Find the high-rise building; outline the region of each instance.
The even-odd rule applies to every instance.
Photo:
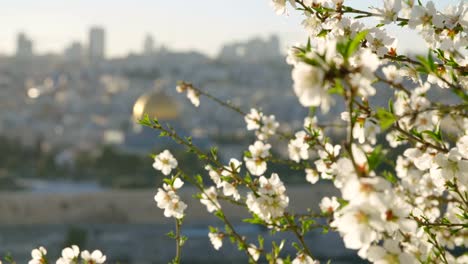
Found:
[[[89,56],[92,61],[104,59],[105,57],[105,31],[103,28],[99,27],[93,27],[90,29],[89,36]]]
[[[17,37],[17,41],[16,54],[17,57],[23,57],[21,58],[27,57],[31,57],[33,54],[33,45],[32,40],[31,40],[23,33],[19,33]]]
[[[154,52],[155,46],[154,48],[155,43],[153,37],[151,35],[147,35],[144,42],[143,53],[145,55],[150,55],[154,53]]]
[[[83,48],[80,42],[73,42],[70,46],[65,49],[64,53],[64,57],[69,61],[75,61],[73,62],[81,61],[83,57]]]

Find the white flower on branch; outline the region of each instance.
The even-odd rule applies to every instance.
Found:
[[[64,248],[62,251],[62,257],[57,260],[56,264],[70,264],[77,263],[78,259],[78,258],[80,255],[80,250],[78,246],[74,245],[73,245],[70,247]]]
[[[309,183],[314,184],[319,181],[319,175],[317,171],[313,169],[309,168],[307,168],[305,169],[306,175],[306,179]]]
[[[325,74],[324,70],[317,67],[312,66],[302,62],[297,63],[292,72],[292,77],[294,84],[294,91],[299,100],[302,105],[307,107],[314,106],[320,106],[323,112],[328,112],[333,101],[327,90],[329,88],[324,83]]]
[[[307,160],[309,157],[308,149],[309,151],[309,145],[306,141],[307,134],[303,131],[302,131],[295,133],[295,139],[290,140],[288,146],[288,148],[289,158],[294,161],[298,163],[302,160]]]
[[[207,170],[211,179],[216,185],[217,188],[220,188],[222,184],[222,182],[220,174],[209,165],[206,165],[205,168],[205,170]]]
[[[465,31],[467,30],[468,26],[468,3],[465,2],[461,0],[457,6],[451,5],[448,6],[445,10],[443,14],[444,24],[447,28],[452,29],[455,27],[459,24],[463,27]]]
[[[384,73],[386,80],[392,83],[397,85],[401,83],[403,79],[404,74],[394,65],[389,65],[383,68],[382,69],[383,74]]]
[[[248,252],[252,258],[256,261],[258,261],[261,252],[260,251],[254,244],[249,244],[248,248],[247,249]]]
[[[404,201],[404,197],[402,197],[390,191],[388,191],[378,197],[379,198],[376,205],[379,208],[384,228],[389,235],[395,235],[399,230],[403,234],[412,234],[416,232],[417,228],[417,223],[413,220],[409,218],[412,208],[408,203]]]
[[[319,262],[313,259],[308,255],[304,253],[301,253],[296,256],[296,257],[292,262],[292,264],[319,264]]]
[[[269,223],[272,218],[276,218],[282,215],[285,209],[289,203],[289,199],[285,193],[286,190],[283,183],[277,174],[273,173],[269,179],[268,179],[263,176],[259,177],[259,182],[258,197],[252,193],[248,193],[246,203],[250,211],[251,211],[260,217],[260,218]]]
[[[439,153],[435,156],[434,160],[438,167],[433,167],[431,170],[431,174],[435,177],[440,177],[450,181],[456,179],[460,184],[462,188],[462,192],[466,190],[466,186],[468,186],[468,160],[462,159],[463,158],[456,148],[452,148],[447,154]]]
[[[184,83],[180,83],[182,84],[177,85],[176,89],[178,93],[182,93],[185,92],[187,93],[187,97],[195,107],[198,107],[200,104],[200,95],[199,91],[195,90],[191,84]]]
[[[47,250],[43,247],[42,246],[40,247],[31,251],[31,255],[32,259],[27,263],[29,264],[39,264],[46,263],[46,259],[45,258],[47,254]]]
[[[160,170],[164,175],[169,175],[171,171],[177,167],[178,163],[176,159],[174,157],[169,150],[164,150],[164,151],[157,155],[155,157],[154,161],[153,166],[156,170]]]
[[[398,17],[398,13],[399,13],[402,7],[402,0],[384,0],[384,7],[382,8],[374,8],[376,11],[381,17],[381,22],[387,24],[396,21]]]
[[[409,148],[405,150],[404,155],[406,157],[411,161],[412,161],[417,168],[422,171],[430,169],[433,165],[434,161],[434,157],[430,151],[429,153],[430,150],[421,151],[419,148]]]
[[[236,187],[230,183],[226,181],[224,181],[222,182],[223,194],[226,196],[232,196],[236,201],[240,199],[240,195]]]
[[[260,128],[261,120],[262,122],[263,113],[253,108],[249,111],[251,112],[245,116],[244,119],[247,125],[247,130],[256,130]]]
[[[194,89],[190,88],[188,89],[187,90],[187,97],[195,107],[198,107],[200,104],[200,100],[199,93]]]
[[[271,0],[271,4],[273,7],[276,13],[276,14],[281,15],[285,14],[287,9],[286,8],[286,3],[289,2],[291,6],[295,8],[296,6],[295,0]]]
[[[211,233],[208,233],[209,238],[211,243],[212,243],[213,247],[215,250],[219,250],[222,246],[223,241],[222,241],[224,237],[224,234],[220,233],[215,233],[209,232]]]
[[[88,263],[97,264],[101,264],[105,263],[106,259],[106,256],[99,250],[95,250],[91,253],[88,251],[86,250],[81,253],[81,255],[82,259]]]
[[[208,211],[210,213],[215,211],[221,208],[221,205],[219,203],[217,199],[217,193],[216,188],[212,186],[211,188],[205,189],[201,196],[200,202],[206,206]]]
[[[464,135],[456,142],[458,152],[466,159],[468,160],[468,135]]]
[[[433,1],[427,1],[426,7],[418,5],[414,5],[412,10],[408,24],[410,28],[423,27],[427,27],[433,25],[438,28],[443,28],[443,18],[438,12],[435,8]]]
[[[307,18],[303,20],[302,24],[307,32],[308,32],[311,38],[314,38],[321,32],[322,28],[322,22],[315,14],[311,14],[307,12]]]
[[[234,158],[231,158],[229,162],[228,166],[224,166],[223,171],[222,169],[221,175],[225,177],[229,177],[234,178],[240,173],[242,162]]]
[[[179,219],[184,216],[184,211],[188,206],[182,201],[181,201],[179,196],[177,195],[176,190],[180,189],[184,185],[183,181],[176,177],[171,185],[164,183],[163,188],[159,188],[157,193],[154,198],[159,208],[164,209],[164,216],[169,218],[170,217],[174,217]]]
[[[254,144],[249,146],[249,150],[251,157],[244,157],[244,161],[246,162],[246,166],[249,171],[252,175],[260,176],[261,175],[265,172],[267,168],[267,164],[265,160],[270,154],[269,153],[271,146],[270,144],[266,144],[261,141],[256,141]]]
[[[390,49],[390,48],[394,48],[395,43],[395,39],[390,37],[386,32],[386,31],[379,28],[372,28],[366,36],[366,39],[369,44],[370,48],[379,56],[382,57],[386,54],[387,54]]]
[[[378,209],[374,205],[367,203],[349,205],[334,214],[335,218],[331,225],[339,231],[347,248],[354,249],[368,248],[371,243],[379,239],[379,232],[383,230],[383,226]]]
[[[279,126],[279,124],[276,120],[274,115],[267,116],[263,115],[261,121],[261,125],[260,129],[256,131],[257,138],[260,140],[266,140],[272,136],[275,135],[277,130]]]
[[[329,214],[332,214],[339,208],[340,204],[335,196],[331,197],[332,198],[326,197],[322,198],[321,202],[320,202],[319,206],[322,212]]]
[[[386,239],[383,244],[383,246],[372,245],[369,249],[367,255],[368,260],[374,263],[381,264],[389,263],[414,264],[419,263],[415,257],[408,253],[402,251],[400,247],[398,242],[394,240]]]

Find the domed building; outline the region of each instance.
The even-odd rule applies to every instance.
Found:
[[[133,107],[133,117],[135,121],[139,120],[147,114],[151,119],[156,118],[159,120],[164,121],[173,120],[178,118],[181,112],[181,108],[177,101],[173,99],[160,90],[155,90],[142,95],[136,101]]]
[[[126,134],[125,143],[123,147],[127,150],[135,152],[145,153],[158,146],[171,146],[175,143],[171,139],[167,138],[158,137],[159,131],[138,124],[138,120],[142,119],[147,114],[151,120],[156,118],[164,124],[167,123],[173,127],[179,132],[185,135],[185,130],[182,125],[180,117],[183,111],[182,106],[176,99],[168,95],[161,89],[156,88],[140,96],[135,102],[133,106],[132,117],[133,131]]]

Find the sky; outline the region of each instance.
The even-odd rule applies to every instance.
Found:
[[[60,52],[74,40],[86,44],[89,27],[96,25],[106,28],[107,50],[109,56],[124,56],[130,52],[141,52],[145,35],[151,34],[158,45],[163,45],[176,50],[197,50],[212,56],[216,55],[223,44],[258,36],[266,37],[274,32],[279,35],[284,45],[306,41],[306,35],[300,25],[301,17],[297,12],[291,12],[290,16],[277,16],[267,0],[40,0],[16,0],[3,2],[0,11],[0,53],[12,54],[15,49],[16,36],[18,32],[24,32],[34,40],[35,51],[39,53]],[[421,39],[398,29],[392,28],[388,31],[400,37],[405,37],[406,44],[400,44],[400,51],[418,51],[424,44]],[[382,1],[364,0],[350,0],[347,4],[363,9],[373,5],[379,5]],[[434,1],[455,4],[455,0]]]

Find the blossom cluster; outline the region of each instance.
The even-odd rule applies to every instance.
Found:
[[[155,156],[153,167],[167,177],[154,199],[166,216],[176,219],[176,245],[179,250],[184,241],[179,231],[187,206],[178,194],[186,179],[200,190],[196,197],[207,211],[224,223],[224,228],[210,228],[208,237],[215,249],[220,250],[226,237],[243,250],[251,262],[263,261],[262,256],[270,263],[317,263],[304,239],[308,232],[316,228],[339,233],[346,248],[356,250],[359,257],[373,263],[468,263],[468,255],[457,253],[465,251],[468,244],[468,85],[466,50],[468,43],[468,5],[465,1],[438,11],[433,1],[383,0],[381,5],[363,11],[349,6],[342,0],[270,0],[277,15],[288,15],[295,9],[303,18],[301,25],[307,33],[308,41],[289,48],[286,61],[291,67],[292,88],[300,105],[309,108],[309,115],[305,117],[302,127],[291,133],[281,129],[276,117],[253,107],[248,113],[206,93],[189,83],[180,82],[176,88],[179,93],[185,92],[193,105],[200,106],[200,96],[205,96],[241,114],[245,121],[247,130],[255,133],[255,141],[244,151],[242,159],[232,158],[227,162],[220,160],[214,148],[207,152],[158,122],[145,119],[140,123],[160,130],[196,155],[205,163],[206,177],[183,171],[168,149]],[[286,186],[273,169],[272,162],[289,166],[294,173],[301,173],[313,189],[323,182],[331,182],[339,195],[322,197],[317,212],[309,208],[306,213],[293,212],[287,207],[293,202],[287,194]],[[269,253],[260,236],[257,243],[239,234],[224,212],[224,201],[245,209],[250,215],[246,222],[262,225],[276,232],[291,232],[297,239],[293,246],[297,251],[294,257],[282,254],[285,241],[273,242]],[[408,56],[399,53],[397,39],[386,30],[389,24],[419,33],[427,44],[427,56]],[[337,104],[343,104],[345,110],[340,113],[337,126],[342,128],[343,138],[330,137],[318,111],[326,113]],[[72,247],[62,251],[61,263],[72,263],[79,257],[79,249]],[[388,106],[374,105],[372,98],[381,95],[383,89],[391,89]],[[91,253],[84,251],[80,256],[96,263],[104,262],[105,258],[100,251]],[[41,263],[47,252],[41,247],[33,251],[33,263]],[[450,95],[453,100],[436,100],[429,94]],[[180,255],[176,255],[174,263],[180,263]]]
[[[278,231],[295,230],[294,221],[303,222],[301,232],[307,232],[307,227],[316,221],[309,222],[303,217],[291,218],[287,208],[290,203],[285,186],[276,172],[265,178],[269,163],[279,161],[271,152],[274,147],[269,140],[276,136],[287,140],[288,161],[280,161],[296,169],[302,169],[307,182],[331,181],[340,193],[338,197],[323,197],[319,205],[319,218],[327,218],[328,227],[341,235],[347,248],[357,250],[360,257],[374,263],[417,263],[421,262],[466,263],[466,255],[455,255],[452,250],[466,247],[467,241],[468,135],[466,54],[468,17],[468,4],[463,1],[442,11],[436,10],[434,2],[421,3],[416,1],[384,0],[382,6],[365,11],[346,6],[343,0],[271,0],[275,13],[289,15],[292,9],[300,10],[304,18],[302,23],[310,41],[289,48],[286,60],[292,67],[293,90],[300,104],[312,110],[300,130],[289,136],[280,131],[276,118],[253,108],[244,115],[248,131],[255,131],[256,141],[245,150],[244,159],[247,172],[241,171],[242,163],[232,158],[227,167],[214,160],[206,168],[214,186],[204,189],[199,198],[210,213],[222,214],[219,197],[246,207],[253,216],[253,221]],[[389,34],[385,28],[390,24],[414,30],[427,42],[428,56],[410,57],[398,53],[398,40]],[[314,113],[319,108],[323,114],[343,100],[347,109],[340,114],[346,137],[339,145],[330,138]],[[265,251],[262,241],[259,246],[237,237],[230,226],[226,231],[210,230],[209,237],[215,249],[221,249],[223,237],[230,236],[256,262]],[[394,90],[387,108],[371,105],[371,97],[379,95],[378,84]],[[460,103],[453,105],[431,100],[428,94],[452,92]],[[304,243],[291,263],[316,263]],[[282,247],[275,246],[272,253],[266,255],[267,259],[282,263],[279,253]],[[363,20],[373,18],[379,23],[373,26]],[[240,185],[248,189],[244,197],[239,191]]]
[[[103,264],[106,260],[106,256],[99,250],[95,250],[91,252],[87,250],[80,251],[79,247],[75,245],[62,249],[61,256],[58,260],[57,258],[56,264],[77,264],[82,262],[88,264]],[[32,259],[27,263],[32,264],[39,264],[48,263],[47,252],[46,248],[40,247],[32,250],[31,255]]]

